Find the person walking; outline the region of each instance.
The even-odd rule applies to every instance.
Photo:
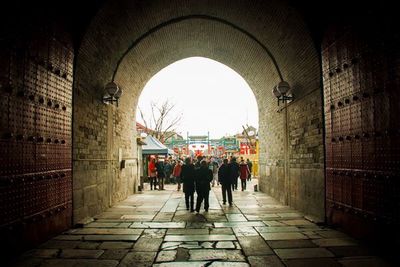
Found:
[[[219,167],[217,162],[215,161],[214,161],[210,163],[212,166],[213,177],[212,182],[212,187],[216,186],[214,185],[216,184],[218,185],[219,184],[218,179],[218,171]]]
[[[240,174],[239,171],[239,164],[236,162],[236,158],[234,157],[232,157],[230,162],[229,165],[229,171],[232,183],[232,191],[237,190],[238,178]]]
[[[251,161],[247,158],[247,163],[249,170],[249,175],[247,180],[250,181],[251,181],[252,171],[252,165],[253,165]]]
[[[175,181],[178,184],[177,191],[180,191],[181,187],[181,177],[182,166],[182,162],[179,160],[178,160],[174,167],[172,176],[173,175]]]
[[[157,176],[159,188],[159,190],[164,190],[164,177],[165,179],[164,163],[162,161],[158,160],[157,159],[156,166],[157,172]]]
[[[189,157],[185,159],[185,163],[182,167],[181,173],[180,177],[183,184],[183,191],[185,195],[185,199],[186,209],[191,211],[192,213],[194,210],[194,202],[195,180],[195,170],[190,157]]]
[[[171,182],[170,179],[171,174],[173,170],[172,168],[172,164],[171,164],[169,159],[165,159],[164,166],[165,179],[165,183],[169,184]]]
[[[242,191],[246,190],[246,181],[248,178],[250,172],[248,166],[242,157],[239,167],[240,165],[240,171],[241,189]]]
[[[154,190],[156,190],[156,184],[157,180],[156,175],[157,177],[157,171],[155,162],[155,158],[151,158],[148,167],[148,171],[150,183],[151,190],[153,190],[153,186],[154,186]]]
[[[232,195],[232,183],[229,170],[230,171],[228,163],[228,159],[224,159],[223,162],[218,171],[218,176],[219,184],[220,182],[222,189],[222,193],[223,203],[225,206],[226,202],[226,195],[228,195],[228,202],[231,207],[233,202]]]
[[[209,191],[211,190],[210,183],[213,179],[213,175],[212,171],[208,168],[206,160],[202,160],[200,164],[200,169],[196,170],[195,183],[197,195],[196,208],[196,212],[199,213],[201,204],[203,204],[202,203],[204,199],[204,208],[206,212],[208,212],[209,206]]]

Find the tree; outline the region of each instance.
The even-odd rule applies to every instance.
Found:
[[[176,134],[176,126],[178,126],[182,118],[182,113],[175,115],[173,111],[175,107],[175,104],[169,102],[169,100],[167,100],[161,104],[156,103],[152,102],[150,104],[151,109],[151,113],[146,117],[141,108],[139,106],[138,108],[145,127],[146,127],[146,133],[158,139],[163,143]]]

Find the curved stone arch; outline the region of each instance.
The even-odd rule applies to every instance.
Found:
[[[275,58],[269,49],[260,41],[253,35],[249,32],[242,28],[226,20],[216,17],[206,15],[202,15],[196,14],[198,15],[190,15],[181,17],[173,18],[158,25],[154,27],[148,31],[132,42],[132,43],[117,62],[112,78],[112,82],[113,81],[121,63],[131,50],[135,48],[136,45],[149,36],[162,28],[167,27],[173,24],[182,22],[183,21],[191,19],[203,19],[218,22],[229,26],[250,38],[251,39],[263,48],[272,61],[280,78],[281,82],[284,80],[281,72]]]
[[[216,60],[232,68],[244,78],[252,89],[256,97],[259,109],[260,133],[260,157],[261,189],[268,192],[281,201],[290,204],[287,188],[290,187],[287,170],[283,171],[289,164],[290,157],[296,153],[288,144],[291,140],[288,131],[301,132],[300,128],[316,120],[322,127],[320,62],[317,50],[302,19],[287,3],[280,1],[219,1],[213,5],[196,1],[183,1],[177,0],[166,3],[161,1],[108,1],[91,23],[79,49],[76,62],[74,98],[74,159],[100,159],[98,166],[94,165],[90,172],[102,177],[99,182],[112,187],[104,198],[98,193],[99,210],[104,210],[106,206],[123,199],[131,193],[132,182],[125,170],[119,170],[116,160],[121,149],[125,158],[136,158],[136,143],[133,143],[135,132],[133,123],[137,99],[146,82],[161,69],[178,60],[192,56],[202,56]],[[291,84],[295,91],[297,100],[284,110],[291,116],[296,117],[296,122],[285,121],[283,113],[277,113],[276,99],[272,96],[271,89],[283,78]],[[101,91],[104,85],[113,79],[127,92],[121,100],[119,109],[101,104]],[[80,125],[87,124],[89,119],[100,145],[106,145],[107,149],[87,149],[86,139],[79,129]],[[321,216],[321,207],[308,211],[307,202],[323,202],[319,195],[301,203],[292,206],[311,214]],[[199,51],[193,48],[199,42],[199,38],[190,33],[190,28],[206,37],[215,36],[219,41],[202,39],[203,50]],[[92,210],[85,203],[75,211],[75,220],[91,215]],[[308,145],[317,143],[318,151],[322,149],[322,133],[318,133],[313,142],[307,140],[301,149],[307,151]],[[85,164],[74,160],[74,179],[81,179]],[[321,184],[321,166],[323,162],[319,159],[309,164],[317,173],[319,184]],[[179,27],[186,27],[186,35],[181,36],[186,43],[174,44],[174,39],[179,33]],[[309,189],[305,187],[305,192],[297,192],[294,202],[298,202]],[[323,192],[323,188],[318,188],[314,191]],[[162,44],[157,47],[153,47],[155,43]]]

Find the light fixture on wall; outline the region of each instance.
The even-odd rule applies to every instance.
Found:
[[[118,107],[118,101],[120,98],[122,94],[122,89],[118,87],[118,85],[114,82],[110,82],[106,84],[104,88],[103,103],[108,104],[112,104],[115,102]]]
[[[288,101],[293,101],[294,99],[294,98],[293,94],[288,95],[288,93],[291,89],[291,88],[288,82],[284,81],[280,81],[279,84],[274,87],[272,91],[275,96],[278,100],[278,107],[280,103],[280,102],[285,103]]]

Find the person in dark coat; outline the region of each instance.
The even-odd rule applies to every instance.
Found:
[[[252,166],[253,165],[251,161],[248,159],[247,160],[247,164],[249,168],[249,175],[247,181],[251,181]]]
[[[180,175],[181,181],[183,184],[183,192],[185,193],[185,197],[186,209],[189,210],[189,205],[190,207],[190,211],[193,212],[194,210],[194,202],[195,180],[195,170],[190,157],[189,157],[185,159],[185,163],[182,167],[181,173]]]
[[[232,190],[231,185],[232,187],[232,181],[230,175],[230,171],[228,163],[228,159],[224,159],[223,162],[218,171],[218,180],[219,182],[222,186],[222,190],[223,204],[226,204],[226,195],[228,195],[228,202],[231,207],[232,205],[233,200],[232,197]]]
[[[209,207],[209,191],[211,190],[210,183],[213,179],[213,175],[212,170],[209,169],[206,161],[204,160],[200,162],[200,167],[196,172],[195,182],[197,195],[196,208],[196,210],[197,214],[200,210],[200,206],[204,198],[204,208],[206,212],[208,211]]]
[[[164,162],[157,160],[156,164],[157,174],[159,189],[160,190],[164,190],[164,183],[165,173],[164,166]]]
[[[250,172],[247,164],[242,157],[239,167],[240,165],[240,173],[241,187],[242,191],[246,190],[246,180],[248,179],[249,175]]]
[[[238,178],[240,174],[240,169],[239,165],[236,161],[236,158],[234,157],[232,157],[230,162],[229,165],[229,171],[232,183],[232,191],[237,190]]]

